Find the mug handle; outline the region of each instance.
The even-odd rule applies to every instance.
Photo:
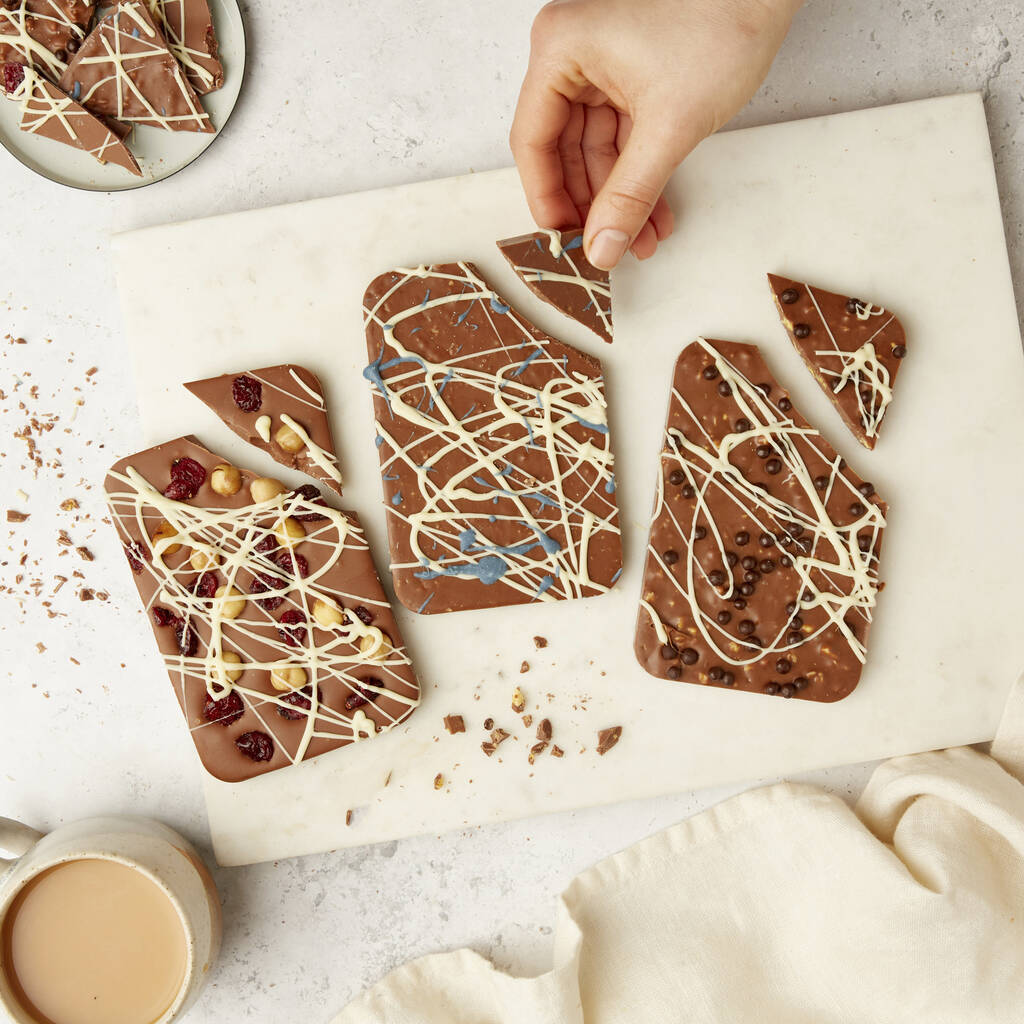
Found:
[[[10,861],[18,859],[30,851],[39,840],[43,838],[44,834],[12,819],[0,817],[0,861]]]

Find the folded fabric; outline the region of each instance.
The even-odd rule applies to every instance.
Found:
[[[513,979],[470,950],[424,957],[399,968],[348,1006],[333,1024],[655,1024],[713,1022],[772,1024],[992,1024],[1024,1021],[1024,678],[1016,684],[990,756],[967,747],[897,758],[878,767],[855,809],[812,786],[785,783],[746,792],[595,865],[574,880],[559,901],[553,970],[537,978]]]

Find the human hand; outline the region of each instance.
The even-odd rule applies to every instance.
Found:
[[[584,251],[592,264],[604,270],[614,267],[629,248],[639,259],[647,259],[673,230],[674,218],[662,193],[672,172],[703,138],[720,128],[748,101],[763,80],[802,0],[555,0],[539,10],[531,34],[531,55],[509,139],[532,215],[540,227],[565,228],[584,226]]]

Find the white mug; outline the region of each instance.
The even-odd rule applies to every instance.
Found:
[[[179,1019],[195,1003],[219,951],[222,929],[220,901],[211,876],[194,848],[184,837],[154,820],[125,817],[98,817],[67,824],[45,835],[11,819],[0,818],[0,870],[5,860],[10,862],[8,874],[0,879],[0,923],[21,890],[40,873],[63,863],[84,859],[108,859],[141,872],[161,889],[179,915],[187,943],[185,975],[180,990],[164,1014],[151,1024],[168,1024]],[[38,1024],[20,1005],[4,972],[0,969],[0,1005],[16,1024]]]

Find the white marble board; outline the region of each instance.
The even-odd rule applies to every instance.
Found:
[[[1024,563],[1024,534],[1015,527],[1024,498],[1024,363],[981,97],[968,94],[721,134],[704,142],[670,183],[679,230],[650,263],[625,265],[612,279],[617,341],[610,348],[545,306],[517,282],[492,243],[529,229],[528,214],[513,169],[429,182],[127,233],[115,238],[115,257],[125,328],[134,355],[145,444],[193,431],[212,448],[244,464],[281,475],[264,456],[239,442],[178,385],[184,379],[287,360],[306,363],[325,380],[347,481],[344,505],[360,512],[386,582],[387,550],[361,319],[361,294],[371,277],[394,266],[467,257],[540,327],[603,358],[608,388],[627,566],[614,592],[598,599],[441,616],[398,615],[425,689],[423,704],[406,725],[376,739],[238,786],[205,779],[211,830],[221,864],[258,861],[991,738],[1016,668],[1006,651],[1019,652],[1013,567]],[[855,694],[832,706],[666,683],[647,677],[634,660],[631,641],[671,368],[679,349],[699,335],[757,342],[801,409],[891,504],[881,572],[889,583],[880,597],[867,668]],[[777,320],[764,274],[771,269],[879,301],[900,313],[911,348],[879,448],[862,451],[802,365]],[[535,718],[548,716],[567,757],[526,762],[534,730],[520,727],[508,704],[521,683]],[[515,734],[491,760],[479,749],[487,716]],[[619,746],[602,758],[594,750],[597,729],[623,724]],[[450,738],[441,725],[448,712],[465,715],[468,733]],[[173,700],[167,679],[153,673],[154,699]],[[551,641],[544,651],[534,650],[535,633]]]

